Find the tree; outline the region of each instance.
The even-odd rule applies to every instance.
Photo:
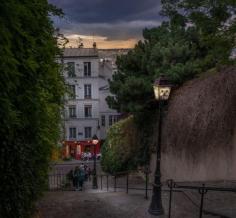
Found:
[[[236,7],[235,1],[223,1],[219,0],[213,1],[209,0],[205,1],[179,0],[163,0],[163,14],[169,17],[169,22],[163,22],[158,28],[146,29],[143,31],[144,41],[140,41],[133,50],[117,59],[118,71],[110,82],[110,89],[113,95],[107,98],[108,104],[112,107],[124,112],[132,112],[143,111],[147,108],[152,108],[152,104],[154,97],[152,93],[152,85],[156,77],[160,76],[160,74],[165,74],[171,79],[173,83],[180,85],[187,80],[191,79],[197,75],[210,69],[223,65],[236,63],[229,58],[235,45],[236,19],[235,13]]]
[[[133,51],[131,51],[126,55],[121,56],[117,58],[118,73],[115,74],[112,81],[110,81],[110,91],[116,96],[109,96],[107,99],[108,103],[111,107],[123,112],[136,112],[143,111],[145,107],[145,102],[152,98],[152,89],[150,85],[152,80],[152,75],[148,72],[146,64],[146,55],[145,51],[146,47],[144,43],[140,42],[136,45]]]
[[[163,9],[162,12],[165,15],[169,17],[172,23],[181,23],[177,21],[181,21],[183,26],[187,27],[192,26],[199,35],[199,43],[203,46],[207,48],[207,53],[205,60],[208,64],[213,66],[219,64],[229,64],[229,57],[233,47],[235,46],[236,19],[235,15],[236,11],[236,0],[203,0],[199,1],[187,0],[162,0]]]
[[[152,134],[151,126],[155,119],[154,117],[156,108],[152,87],[154,80],[162,74],[166,75],[175,85],[180,85],[186,81],[192,79],[200,74],[224,65],[235,64],[235,61],[230,59],[231,52],[235,46],[236,18],[235,14],[236,6],[235,0],[229,0],[225,1],[219,0],[202,0],[198,1],[188,0],[162,0],[163,5],[163,9],[162,13],[170,19],[164,22],[158,27],[150,29],[144,29],[143,34],[144,40],[137,43],[134,49],[127,54],[118,57],[117,61],[118,71],[110,82],[110,90],[113,95],[108,97],[107,101],[110,107],[122,112],[132,113],[139,129],[146,133],[142,140],[144,140],[143,144],[148,145],[148,139]]]
[[[198,34],[192,29],[186,29],[183,27],[173,26],[165,22],[161,26],[150,30],[146,29],[143,32],[144,42],[139,42],[132,51],[125,55],[118,57],[117,61],[118,71],[110,82],[110,90],[114,95],[107,98],[108,103],[111,107],[123,112],[130,112],[138,115],[141,113],[151,111],[156,107],[154,97],[152,85],[156,77],[157,77],[161,74],[167,74],[174,83],[180,84],[186,80],[191,78],[202,70],[201,68],[199,59],[204,56],[204,48],[200,48],[198,42]]]
[[[51,14],[60,15],[61,11],[48,4],[46,0],[18,1],[16,0],[0,1],[0,85],[1,89],[0,96],[0,133],[1,137],[0,156],[0,217],[9,218],[24,218],[31,217],[34,208],[34,204],[44,189],[46,185],[48,166],[51,154],[51,149],[55,143],[57,143],[60,132],[59,124],[60,122],[60,111],[62,103],[61,99],[64,93],[64,84],[63,79],[59,72],[59,66],[55,62],[55,58],[59,53],[56,40],[53,36],[54,32],[53,26],[50,18]]]

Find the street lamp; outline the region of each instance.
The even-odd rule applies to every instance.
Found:
[[[167,101],[169,98],[171,90],[171,85],[167,78],[166,77],[162,76],[156,80],[153,86],[154,90],[155,98],[159,103],[159,114],[158,112],[159,117],[158,122],[159,120],[158,127],[158,138],[156,146],[157,157],[156,160],[155,178],[153,187],[153,191],[152,200],[150,206],[148,210],[150,214],[158,216],[158,215],[162,215],[164,212],[162,204],[161,189],[161,174],[160,169],[161,169],[160,165],[161,161],[161,145],[162,125],[162,110],[164,101]]]
[[[96,167],[96,145],[97,145],[99,141],[97,136],[95,134],[92,138],[92,143],[94,146],[94,158],[93,156],[94,161],[93,176],[93,189],[97,189],[98,187],[97,182]]]

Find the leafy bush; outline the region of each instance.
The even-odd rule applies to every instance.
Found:
[[[44,0],[20,1],[16,0],[0,1],[0,85],[1,89],[0,98],[0,134],[1,138],[0,153],[0,217],[9,218],[26,218],[31,217],[34,209],[34,204],[45,188],[47,184],[47,175],[48,167],[51,156],[51,148],[57,143],[60,132],[59,124],[60,120],[61,99],[64,93],[64,86],[63,79],[59,72],[59,66],[55,62],[55,58],[59,53],[57,46],[56,40],[53,36],[54,30],[48,14],[58,14],[54,7],[50,5]]]
[[[132,116],[120,121],[112,126],[109,130],[106,141],[103,145],[102,150],[102,157],[101,162],[103,170],[109,173],[114,173],[133,169],[139,164],[143,163],[138,159],[141,155],[142,159],[147,155],[143,153],[145,149],[140,149],[142,144],[140,139],[140,135],[138,130],[135,124]]]

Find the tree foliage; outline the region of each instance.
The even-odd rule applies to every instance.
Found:
[[[140,138],[140,133],[136,126],[134,123],[133,115],[129,117],[120,121],[112,126],[109,130],[106,141],[103,145],[102,150],[102,158],[101,163],[104,171],[112,174],[123,171],[131,170],[141,163],[146,161],[143,156],[147,157],[149,151],[146,151],[146,155],[144,155]]]
[[[236,19],[235,15],[236,11],[236,0],[203,0],[199,1],[185,0],[162,0],[163,8],[162,13],[170,18],[172,23],[176,25],[180,25],[180,23],[186,28],[190,28],[190,26],[198,33],[199,37],[199,43],[207,49],[207,53],[205,59],[213,65],[220,64],[227,64],[231,52],[235,45]]]
[[[235,12],[236,8],[236,0],[200,0],[196,1],[192,0],[162,0],[163,9],[162,14],[170,19],[164,22],[158,27],[150,29],[144,29],[143,34],[144,40],[138,42],[133,50],[129,51],[127,55],[120,56],[117,60],[118,71],[110,82],[110,90],[113,95],[108,97],[107,101],[110,107],[122,112],[132,113],[137,127],[141,132],[145,133],[141,139],[143,145],[143,155],[147,146],[151,144],[149,139],[152,135],[152,123],[156,121],[154,116],[156,109],[152,85],[155,79],[161,75],[166,75],[175,84],[180,85],[184,82],[191,79],[204,72],[211,71],[223,65],[235,64],[234,60],[230,59],[231,53],[235,46],[236,20]],[[142,155],[142,152],[137,153]]]
[[[235,12],[236,8],[236,4],[234,0],[223,1],[219,0],[214,1],[210,0],[203,1],[181,0],[162,0],[163,8],[162,13],[169,17],[169,21],[165,21],[158,27],[150,29],[145,29],[143,32],[144,40],[137,43],[134,49],[127,54],[122,56],[117,59],[118,71],[110,82],[110,89],[113,95],[107,98],[108,103],[110,107],[115,108],[123,112],[138,112],[152,109],[154,97],[152,87],[155,78],[163,74],[169,77],[173,83],[181,85],[184,81],[191,79],[200,73],[205,72],[213,68],[234,63],[229,57],[235,45],[236,19]]]
[[[0,133],[1,137],[0,156],[0,217],[9,218],[25,218],[30,217],[34,207],[34,203],[40,195],[46,184],[48,166],[50,158],[52,146],[57,142],[59,134],[60,110],[62,96],[64,92],[64,84],[57,65],[54,60],[59,51],[57,47],[56,40],[53,36],[54,32],[53,26],[50,17],[53,14],[58,15],[62,12],[46,2],[46,0],[37,0],[27,1],[9,0],[0,2],[0,90]]]

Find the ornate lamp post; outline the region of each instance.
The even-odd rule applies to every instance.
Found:
[[[93,157],[94,161],[93,176],[93,189],[97,189],[98,187],[97,182],[96,167],[96,145],[97,145],[99,141],[97,136],[95,134],[92,138],[92,143],[94,147],[94,155]]]
[[[158,116],[159,114],[158,133],[158,138],[156,148],[157,155],[156,162],[155,179],[153,187],[153,191],[152,200],[150,206],[148,210],[150,214],[158,216],[164,214],[163,205],[162,207],[161,187],[161,174],[160,170],[161,156],[161,145],[162,125],[162,110],[164,101],[167,101],[169,98],[171,90],[171,86],[170,82],[164,77],[162,76],[156,80],[153,86],[154,90],[155,98],[159,103],[159,111]]]

